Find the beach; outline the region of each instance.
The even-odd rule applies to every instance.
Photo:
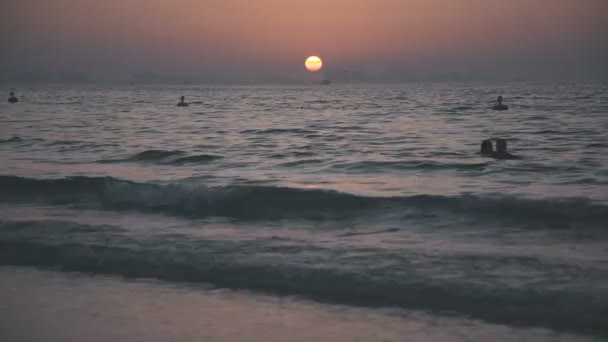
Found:
[[[569,334],[557,334],[545,329],[518,329],[471,320],[450,318],[397,310],[363,310],[347,306],[327,305],[290,297],[278,297],[208,288],[192,285],[178,285],[150,280],[129,281],[113,277],[44,272],[31,269],[3,267],[0,271],[0,288],[2,295],[1,310],[12,314],[4,317],[0,325],[4,341],[214,341],[465,341],[478,340],[507,341],[594,341],[589,338],[584,338]]]

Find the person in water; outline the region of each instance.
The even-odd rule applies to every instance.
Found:
[[[504,139],[497,139],[496,144],[496,152],[492,153],[492,157],[499,159],[512,159],[516,158],[515,156],[508,152],[507,151],[507,141]]]
[[[497,159],[515,159],[519,158],[507,152],[507,141],[504,139],[499,139],[494,138],[490,139],[483,140],[481,144],[480,154],[485,157],[489,157]],[[496,141],[496,151],[494,151],[492,141]]]
[[[483,140],[481,144],[480,153],[481,155],[490,157],[491,156],[494,154],[493,145],[491,141],[489,140]]]
[[[508,110],[508,106],[502,103],[503,102],[503,98],[502,96],[498,96],[497,100],[497,104],[492,108],[495,110]]]
[[[177,106],[181,106],[184,107],[189,105],[189,104],[185,102],[185,96],[181,96],[180,99],[181,100],[177,105]]]
[[[18,102],[18,98],[13,94],[15,93],[11,91],[10,94],[10,96],[8,100],[9,103],[14,103]]]

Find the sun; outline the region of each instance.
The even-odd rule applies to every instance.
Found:
[[[306,69],[307,69],[312,72],[316,72],[320,70],[322,68],[323,64],[322,60],[319,57],[315,56],[311,56],[306,59],[305,64]]]

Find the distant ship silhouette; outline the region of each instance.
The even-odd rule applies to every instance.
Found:
[[[332,83],[330,80],[324,79],[326,80],[321,81],[321,83],[319,84],[324,85],[328,85]]]

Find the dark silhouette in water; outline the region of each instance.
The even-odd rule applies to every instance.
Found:
[[[492,138],[494,139],[487,139],[481,142],[480,154],[485,157],[489,157],[497,159],[515,159],[519,158],[507,152],[507,141],[504,139],[498,139]],[[492,140],[496,140],[496,151],[494,151],[493,147]]]
[[[181,100],[177,105],[177,106],[184,107],[188,106],[189,104],[185,102],[185,96],[181,96],[180,100]]]
[[[493,155],[494,151],[492,142],[489,140],[484,140],[483,142],[482,140],[480,151],[481,155],[490,157],[491,156]]]
[[[499,159],[515,159],[516,157],[507,151],[507,141],[504,139],[498,139],[496,143],[496,152],[493,153],[493,157]]]
[[[503,101],[503,97],[502,96],[498,96],[497,100],[497,104],[493,106],[493,109],[496,110],[508,110],[508,106],[503,104],[502,101]]]
[[[8,102],[10,103],[14,103],[18,102],[18,98],[13,94],[15,93],[11,91],[10,93],[10,97],[8,98]]]

